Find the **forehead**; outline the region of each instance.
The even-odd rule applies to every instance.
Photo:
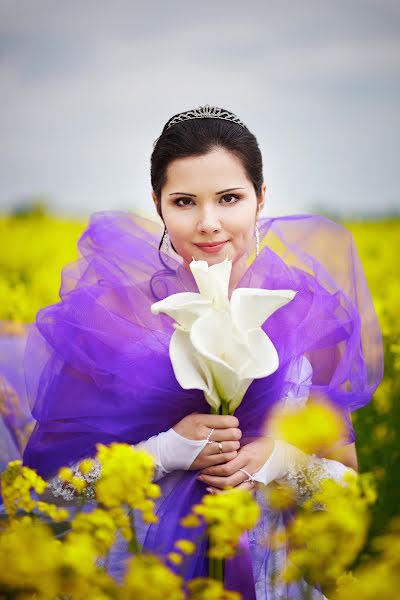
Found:
[[[175,160],[170,163],[167,169],[167,181],[164,187],[165,190],[190,192],[194,187],[198,187],[202,188],[220,186],[218,189],[223,189],[224,185],[229,184],[224,187],[243,186],[243,187],[251,185],[243,166],[241,160],[232,153],[224,149],[218,148],[204,155],[181,158]],[[180,188],[186,184],[186,188],[172,190],[178,183]]]

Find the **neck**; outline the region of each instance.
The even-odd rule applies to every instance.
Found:
[[[246,261],[247,263],[247,256],[243,255],[240,259],[233,264],[230,278],[229,289],[229,299],[233,291],[243,276],[247,268]]]

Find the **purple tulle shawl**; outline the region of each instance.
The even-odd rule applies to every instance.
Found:
[[[78,244],[81,258],[63,268],[59,303],[41,309],[30,329],[24,359],[28,398],[37,425],[24,452],[23,462],[48,478],[62,466],[94,454],[96,443],[124,442],[134,444],[169,428],[192,411],[210,412],[200,390],[182,390],[174,377],[168,350],[173,327],[170,317],[152,314],[150,308],[154,302],[168,295],[184,291],[198,291],[193,278],[177,255],[167,256],[157,249],[162,232],[159,225],[132,213],[106,211],[93,214]],[[347,426],[347,444],[355,440],[349,414],[369,402],[383,374],[382,340],[379,325],[352,235],[347,229],[322,216],[296,215],[276,218],[264,218],[259,222],[261,251],[249,266],[238,286],[274,289],[293,289],[299,291],[294,299],[271,316],[263,327],[278,351],[280,367],[273,375],[253,382],[236,412],[244,437],[261,435],[269,411],[295,384],[284,378],[292,361],[306,354],[313,370],[311,393],[324,393],[336,405]],[[196,480],[196,471],[172,473],[159,482],[167,494],[158,504],[159,523],[148,527],[145,543],[148,548],[169,551],[175,538],[189,535],[177,522],[204,493],[204,485]],[[204,572],[204,543],[187,568],[190,576]]]

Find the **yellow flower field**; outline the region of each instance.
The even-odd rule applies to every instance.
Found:
[[[352,597],[369,598],[368,592],[374,589],[371,577],[387,581],[389,593],[383,593],[382,598],[392,598],[391,591],[396,582],[391,580],[393,567],[398,567],[399,561],[390,549],[393,543],[400,544],[399,521],[393,518],[399,515],[400,465],[400,449],[397,437],[400,421],[400,329],[398,304],[400,299],[400,262],[395,254],[400,236],[400,219],[343,223],[353,234],[367,279],[382,330],[385,350],[385,376],[371,403],[352,415],[355,432],[360,473],[371,473],[376,482],[377,497],[368,509],[371,515],[369,531],[360,533],[363,549],[354,566],[363,575],[363,567],[375,553],[380,551],[385,560],[375,562],[375,569],[366,570],[364,579],[355,583],[350,575],[343,575],[336,598],[340,600]],[[26,324],[34,321],[36,313],[41,307],[58,302],[62,267],[78,257],[76,242],[88,223],[38,213],[15,216],[0,215],[0,336],[24,335]],[[318,515],[312,514],[308,521],[310,527],[317,523],[320,531],[324,528],[338,528],[337,522],[324,520]],[[368,524],[359,510],[351,512],[352,498],[348,508],[343,510],[343,516],[353,521]],[[98,527],[96,519],[104,517],[99,513],[92,522],[82,520],[81,528],[94,529]],[[134,569],[144,568],[138,559],[131,567],[131,576],[136,582]],[[46,542],[55,554],[59,550],[49,538]],[[182,539],[182,552],[192,551]],[[2,390],[0,386],[0,418],[2,414]],[[205,517],[206,504],[200,512]],[[305,526],[301,528],[303,536],[307,530]],[[355,548],[358,552],[357,540],[353,540]],[[300,556],[304,565],[307,557]],[[115,525],[110,521],[110,532]],[[364,533],[368,537],[364,545]],[[308,565],[309,573],[314,568]]]

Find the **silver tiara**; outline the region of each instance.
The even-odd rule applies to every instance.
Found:
[[[168,122],[166,129],[170,128],[173,125],[180,122],[192,119],[203,118],[211,118],[228,120],[232,122],[236,123],[242,127],[242,128],[246,128],[245,124],[234,114],[225,110],[221,108],[211,106],[207,104],[203,106],[199,106],[199,108],[190,110],[186,112],[180,114],[176,116]]]

